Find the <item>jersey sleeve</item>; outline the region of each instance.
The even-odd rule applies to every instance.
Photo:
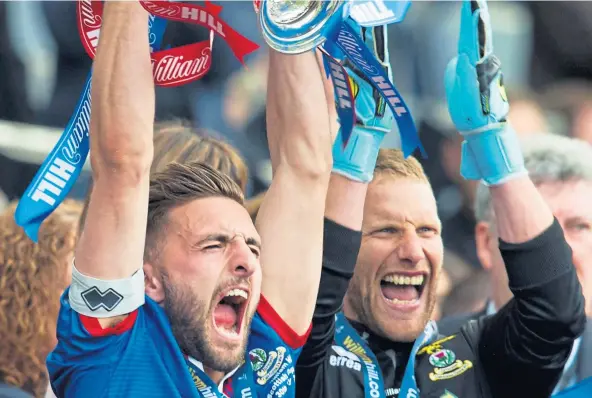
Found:
[[[257,390],[257,396],[284,398],[295,396],[295,365],[299,355],[310,333],[310,329],[303,335],[299,335],[290,328],[271,306],[262,295],[257,311],[252,322],[247,355],[253,367],[254,386]]]
[[[557,383],[570,353],[574,341],[582,332],[585,326],[584,299],[572,259],[572,252],[564,237],[560,224],[555,220],[552,226],[531,241],[519,244],[510,244],[500,240],[500,250],[507,270],[510,288],[514,295],[513,299],[494,315],[483,319],[479,351],[479,355],[494,396],[514,397],[513,385],[521,385],[520,391],[529,391],[529,396],[549,396]]]
[[[132,312],[121,322],[114,327],[103,329],[97,319],[80,314],[73,310],[69,301],[69,288],[61,296],[61,306],[57,323],[57,335],[58,343],[47,359],[47,366],[52,387],[57,396],[64,397],[76,396],[95,397],[103,396],[107,388],[107,382],[110,378],[114,363],[126,352],[126,348],[140,331],[141,327],[138,318],[142,318],[142,307]]]

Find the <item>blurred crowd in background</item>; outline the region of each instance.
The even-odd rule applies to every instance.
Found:
[[[476,184],[459,177],[461,136],[454,130],[446,108],[443,79],[446,64],[456,53],[458,33],[459,8],[456,3],[444,1],[434,2],[414,2],[403,23],[389,26],[389,43],[395,84],[410,108],[429,156],[422,163],[435,191],[443,226],[443,238],[447,250],[444,265],[446,275],[441,286],[441,306],[435,316],[451,315],[480,310],[490,296],[488,274],[481,265],[475,247],[475,221],[472,209]],[[558,134],[592,141],[592,2],[530,2],[496,1],[489,4],[497,54],[502,62],[511,108],[510,119],[519,134]],[[91,64],[80,42],[76,22],[76,3],[69,1],[0,1],[0,122],[21,123],[61,129],[66,125],[75,107]],[[248,69],[241,66],[221,39],[214,42],[212,68],[204,79],[178,88],[157,88],[157,120],[180,119],[192,124],[203,134],[223,139],[239,150],[249,170],[248,196],[253,197],[265,191],[271,180],[265,126],[266,54],[251,1],[223,1],[222,17],[234,28],[263,47],[248,58]],[[0,146],[0,191],[5,203],[20,198],[40,164],[13,158],[9,150]],[[209,33],[203,28],[180,23],[169,23],[163,46],[177,46],[207,39]],[[73,199],[82,199],[86,194],[88,175],[83,174],[72,194]],[[398,134],[394,132],[383,141],[386,147],[398,147]],[[7,123],[0,123],[0,136],[18,133],[18,129],[2,130]]]

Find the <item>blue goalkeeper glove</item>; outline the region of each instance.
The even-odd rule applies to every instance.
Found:
[[[368,182],[372,180],[379,149],[385,135],[393,130],[394,118],[383,98],[363,74],[348,59],[342,59],[344,67],[347,71],[353,95],[355,99],[356,119],[354,129],[346,147],[344,149],[340,130],[333,146],[333,172],[343,175],[355,181]],[[390,66],[387,45],[387,25],[370,28],[359,27],[351,18],[347,21],[359,31],[367,46],[375,55],[387,72],[388,76],[392,80],[392,72]]]
[[[484,0],[477,1],[464,1],[461,11],[461,19],[458,54],[447,66],[445,77],[445,85],[450,115],[456,127],[464,138],[462,146],[461,173],[464,178],[474,180],[483,179],[487,185],[495,185],[526,174],[526,170],[517,135],[506,120],[509,110],[509,106],[504,87],[500,61],[493,53],[491,25],[487,5]]]

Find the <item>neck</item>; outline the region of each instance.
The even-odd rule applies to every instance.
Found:
[[[506,285],[501,288],[497,289],[493,289],[491,297],[492,300],[495,305],[496,311],[500,310],[504,306],[512,299],[513,295],[508,286]]]
[[[204,368],[204,373],[217,385],[219,385],[223,378],[225,374],[226,373],[218,371],[205,367]]]
[[[342,310],[346,318],[353,321],[360,323],[363,323],[354,310],[347,297],[347,295],[343,302],[343,308]]]

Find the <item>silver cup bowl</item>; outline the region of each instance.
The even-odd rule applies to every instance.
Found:
[[[334,29],[343,19],[346,11],[345,6],[349,6],[349,1],[343,0],[310,1],[306,0],[263,0],[259,14],[260,22],[264,39],[273,50],[288,54],[296,54],[308,51],[321,45],[326,39],[326,35]]]

